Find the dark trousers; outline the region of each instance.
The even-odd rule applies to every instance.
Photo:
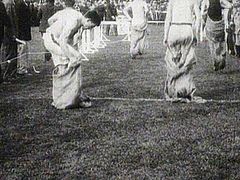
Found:
[[[0,84],[3,80],[2,75],[1,65],[0,63]],[[1,50],[2,40],[0,38],[0,52]],[[0,57],[1,59],[1,55]],[[1,60],[0,62],[1,63]]]
[[[237,45],[235,46],[236,50],[236,56],[239,57],[240,57],[240,46]]]
[[[118,35],[117,30],[117,25],[106,25],[106,29],[105,32],[107,36],[111,35],[116,36]]]
[[[7,80],[9,78],[15,77],[17,72],[17,44],[16,42],[11,40],[12,41],[4,42],[2,43],[1,50],[1,54],[0,56],[2,60],[1,71],[1,77],[3,80]],[[9,60],[11,61],[9,62],[5,62]]]

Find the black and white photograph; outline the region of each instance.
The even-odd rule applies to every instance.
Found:
[[[197,179],[235,180],[240,179],[240,0],[0,0],[0,180],[34,179],[95,180],[158,180]]]

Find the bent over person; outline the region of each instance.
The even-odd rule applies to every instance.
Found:
[[[189,0],[181,0],[181,4],[178,0],[169,0],[168,8],[165,22],[165,26],[164,43],[167,47],[165,58],[167,71],[167,78],[165,84],[165,95],[167,100],[175,102],[179,101],[182,102],[190,102],[193,98],[193,94],[196,90],[191,73],[192,68],[195,63],[195,55],[194,51],[196,42],[199,37],[200,25],[200,12],[197,1]]]
[[[74,47],[76,37],[80,28],[83,30],[92,28],[95,26],[99,26],[101,21],[99,15],[94,11],[88,11],[84,16],[79,12],[73,9],[73,6],[75,2],[74,0],[64,0],[62,5],[67,6],[62,10],[53,15],[48,21],[50,26],[43,35],[44,43],[45,47],[51,52],[53,61],[55,67],[53,71],[53,101],[52,105],[59,109],[65,109],[81,107],[90,107],[91,103],[90,98],[84,95],[83,96],[82,87],[81,79],[82,81],[81,70],[81,53],[77,50]]]
[[[137,55],[142,55],[144,47],[144,42],[146,34],[147,26],[147,14],[149,10],[149,9],[146,2],[143,0],[134,0],[133,2],[129,3],[129,4],[123,11],[123,12],[130,21],[132,22],[131,27],[131,35],[130,54],[132,59],[135,59]],[[132,10],[132,15],[133,17],[130,16],[129,13],[130,10]]]

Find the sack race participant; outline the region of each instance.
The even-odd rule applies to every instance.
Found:
[[[98,14],[94,11],[88,11],[84,16],[79,12],[73,8],[75,1],[73,0],[63,0],[64,10],[59,11],[50,18],[49,18],[48,22],[50,26],[43,35],[44,44],[46,48],[52,55],[53,62],[55,67],[53,71],[53,88],[52,92],[53,96],[53,101],[52,105],[58,109],[65,109],[81,107],[90,107],[91,103],[90,98],[83,94],[82,89],[81,60],[82,56],[80,52],[74,48],[79,35],[82,36],[78,32],[79,30],[90,29],[96,26],[100,25],[101,20]]]
[[[226,64],[226,53],[225,32],[225,25],[222,10],[223,8],[227,9],[231,9],[232,8],[232,4],[226,0],[204,0],[205,8],[207,8],[207,12],[206,29],[206,36],[208,40],[211,53],[211,57],[213,60],[214,70],[216,71],[224,69]]]
[[[230,55],[235,56],[235,34],[234,36],[235,29],[235,25],[232,19],[233,13],[232,9],[228,14],[227,17],[226,31],[227,35],[226,38],[227,36],[227,51]]]
[[[137,55],[142,55],[144,47],[144,41],[146,36],[147,26],[147,14],[149,10],[146,2],[142,0],[134,0],[133,2],[129,3],[127,7],[123,10],[123,12],[130,21],[132,22],[131,27],[131,35],[130,54],[132,59],[135,59]],[[132,11],[132,18],[129,14],[129,11]]]
[[[195,52],[195,45],[200,36],[200,10],[197,1],[185,0],[181,0],[181,4],[178,0],[170,0],[168,6],[164,29],[165,29],[164,39],[164,43],[167,47],[165,58],[167,71],[167,78],[165,84],[165,92],[166,100],[174,102],[185,102],[196,101],[200,102],[204,101],[200,98],[197,98],[193,96],[196,89],[193,80],[191,73],[193,66],[196,62]]]

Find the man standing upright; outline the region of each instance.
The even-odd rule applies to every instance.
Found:
[[[5,25],[7,27],[11,27],[11,22],[9,16],[7,14],[6,9],[2,1],[0,1],[0,48],[3,40],[4,33],[4,29]]]
[[[9,16],[7,14],[6,9],[3,3],[2,2],[1,0],[0,3],[0,49],[3,41],[4,33],[4,29],[5,27],[9,27],[10,29],[11,25],[11,22]],[[2,74],[1,71],[1,64],[0,67],[0,84],[3,80],[1,74]]]
[[[30,69],[29,58],[28,59],[29,47],[31,45],[29,45],[31,38],[31,17],[30,6],[30,2],[25,0],[17,0],[16,3],[16,13],[17,33],[17,38],[25,42],[25,44],[19,44],[18,47],[19,48],[18,55],[20,56],[19,61],[18,74],[28,74]]]
[[[16,17],[14,1],[12,0],[3,0],[2,2],[4,3],[9,20],[10,18],[11,26],[4,28],[4,36],[1,49],[1,57],[3,62],[5,62],[3,65],[2,66],[2,77],[4,81],[9,81],[14,78],[16,78],[17,66],[17,49],[16,36],[17,32],[16,23]],[[5,63],[9,60],[11,61],[9,63]]]
[[[133,2],[129,3],[125,9],[124,8],[123,12],[126,16],[131,22],[131,35],[130,54],[132,59],[135,59],[137,55],[142,55],[144,47],[144,42],[146,34],[147,26],[147,14],[149,10],[149,9],[146,2],[143,0],[134,0]],[[132,18],[129,14],[130,9],[132,12],[132,16],[133,16]]]
[[[165,22],[164,43],[167,47],[166,55],[165,58],[167,70],[167,77],[165,85],[165,95],[167,100],[172,101],[189,102],[195,99],[193,95],[196,89],[193,80],[191,73],[194,64],[196,60],[195,53],[195,46],[200,35],[200,15],[199,2],[192,0],[181,0],[181,2],[178,0],[169,0],[168,8]]]
[[[235,37],[235,43],[236,55],[239,59],[240,57],[240,0],[235,0],[233,15],[233,23],[235,26],[235,33],[234,31]]]
[[[108,21],[116,21],[117,11],[115,5],[113,1],[110,2],[110,0],[106,0],[106,9],[105,20]],[[110,35],[110,31],[113,30],[113,35],[117,35],[117,29],[116,25],[106,25],[106,33],[105,31],[106,35],[110,36],[108,35]]]
[[[83,95],[82,88],[81,62],[82,55],[74,46],[77,42],[76,37],[82,34],[78,34],[79,29],[89,29],[100,25],[101,20],[98,14],[94,11],[88,11],[84,16],[79,12],[73,8],[75,1],[73,0],[63,0],[64,9],[58,12],[51,17],[48,21],[50,26],[43,35],[44,43],[45,47],[50,51],[52,55],[52,59],[55,67],[53,71],[53,101],[52,105],[58,109],[65,109],[79,107],[90,107],[91,103],[90,99],[86,96]]]
[[[224,69],[226,64],[226,54],[225,33],[225,26],[222,9],[228,9],[232,8],[232,4],[226,0],[205,0],[203,1],[204,5],[203,6],[206,10],[207,17],[205,29],[206,29],[206,36],[208,40],[213,61],[214,69],[216,71]]]

